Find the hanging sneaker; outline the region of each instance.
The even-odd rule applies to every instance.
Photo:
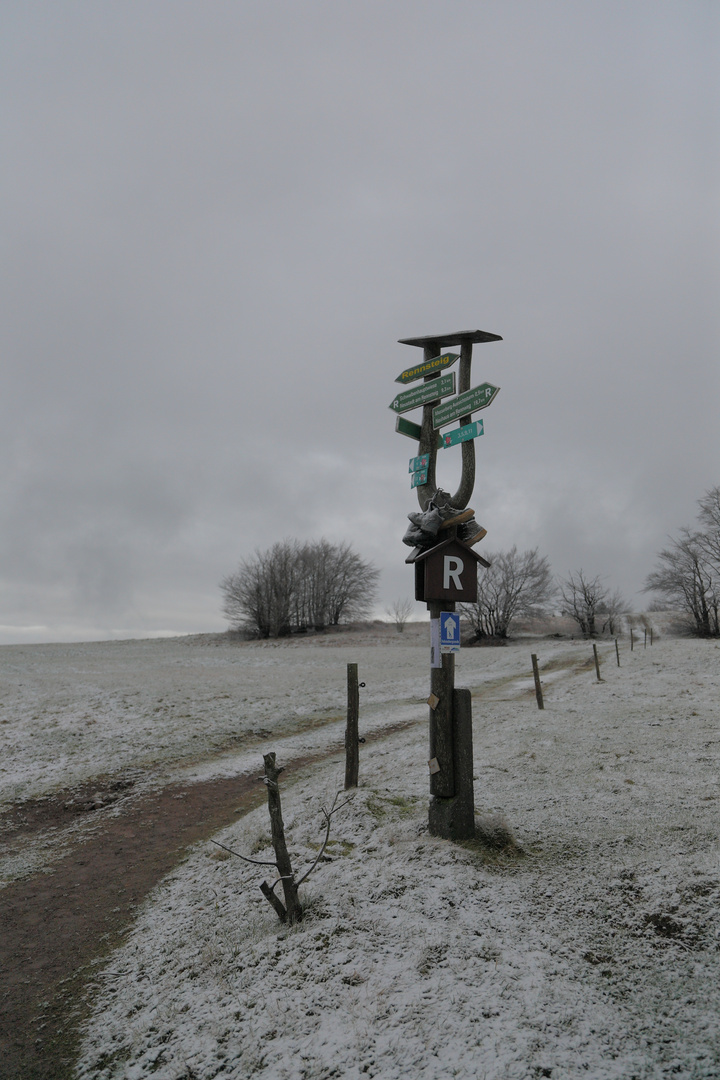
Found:
[[[474,516],[474,512],[471,508],[461,511],[449,506],[444,509],[450,512],[450,516],[444,519],[440,528],[445,529],[455,525],[460,525],[471,520]]]
[[[436,536],[442,523],[442,517],[438,508],[433,505],[431,501],[423,512],[415,512],[408,514],[409,520],[424,532],[432,537]]]
[[[484,538],[487,534],[487,530],[480,526],[473,518],[463,523],[458,530],[458,539],[470,547]]]
[[[403,543],[411,547],[417,547],[426,545],[433,542],[433,537],[426,533],[413,523],[411,523],[403,537]]]

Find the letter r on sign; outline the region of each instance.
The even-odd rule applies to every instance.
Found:
[[[450,588],[450,580],[458,591],[462,591],[462,586],[460,578],[464,568],[464,562],[459,557],[447,555],[444,556],[443,573],[443,589],[446,590]]]

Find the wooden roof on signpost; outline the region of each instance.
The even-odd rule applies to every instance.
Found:
[[[452,535],[447,539],[439,542],[430,547],[425,548],[417,547],[413,549],[405,560],[406,564],[413,564],[421,562],[431,556],[435,556],[451,545],[458,545],[471,556],[477,562],[487,568],[492,565],[468,545],[463,542],[456,535]]]
[[[439,352],[452,345],[472,344],[503,340],[501,336],[480,330],[471,330],[469,331],[459,331],[441,335],[435,335],[405,339],[399,339],[399,343],[426,348],[435,347]]]

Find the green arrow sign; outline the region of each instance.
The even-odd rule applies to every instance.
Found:
[[[484,425],[482,419],[463,426],[445,434],[442,438],[443,446],[448,447],[471,440],[484,434]]]
[[[421,426],[401,416],[397,416],[395,431],[419,442],[421,435]],[[443,444],[442,436],[438,433],[436,446],[440,448]]]
[[[445,353],[441,355],[423,363],[407,369],[398,376],[395,381],[403,384],[413,382],[425,376],[445,369],[453,365],[459,358],[459,354]]]
[[[429,463],[429,455],[428,453],[411,458],[409,462],[409,472],[412,473],[428,469]]]
[[[437,429],[465,415],[486,407],[490,404],[498,392],[500,388],[488,383],[484,383],[479,386],[459,395],[451,401],[437,407],[433,409],[433,427]]]
[[[397,413],[409,411],[434,400],[455,394],[455,373],[452,372],[437,379],[433,379],[414,388],[397,395],[389,407]]]
[[[416,487],[424,485],[427,482],[428,470],[429,469],[425,468],[421,470],[414,471],[411,478],[411,490]]]

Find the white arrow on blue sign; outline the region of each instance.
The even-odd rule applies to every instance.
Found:
[[[460,615],[452,612],[441,612],[440,617],[440,653],[456,653],[460,651]]]

